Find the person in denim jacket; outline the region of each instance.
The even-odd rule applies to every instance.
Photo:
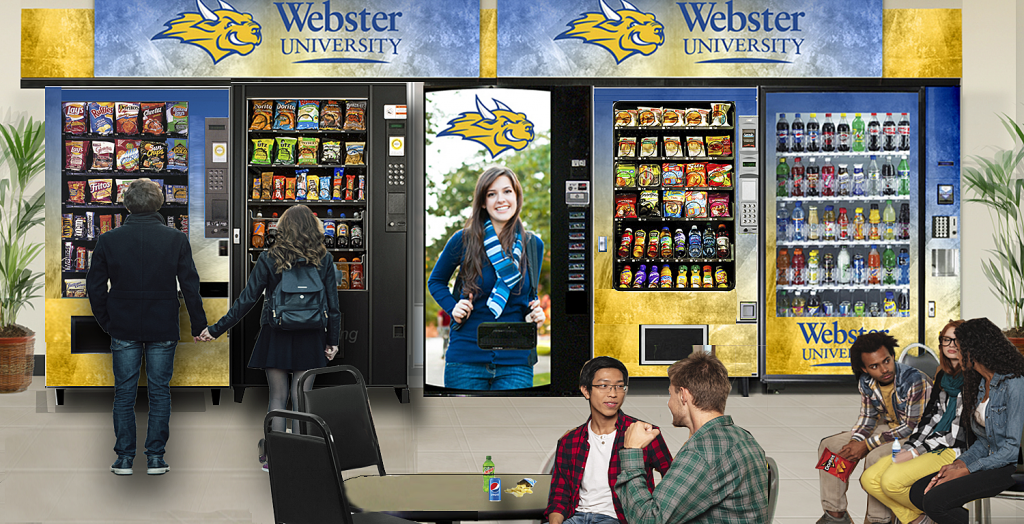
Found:
[[[973,500],[994,496],[1012,485],[1024,424],[1024,358],[987,317],[967,321],[955,330],[959,341],[965,375],[963,390],[964,399],[961,425],[970,427],[973,442],[965,453],[950,465],[942,467],[938,473],[923,478],[915,483],[911,490],[911,501],[939,524],[968,523],[968,511],[961,506]]]

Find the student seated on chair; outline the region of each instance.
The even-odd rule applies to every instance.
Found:
[[[620,411],[626,396],[628,373],[622,362],[610,357],[596,357],[585,364],[580,374],[580,390],[590,405],[591,417],[582,425],[568,432],[560,438],[557,445],[547,508],[544,514],[548,524],[608,524],[625,523],[622,507],[613,487],[620,469],[618,452],[623,446],[626,429],[638,421]],[[643,448],[642,453],[646,460],[645,480],[648,491],[654,490],[653,469],[665,475],[671,464],[671,455],[663,438],[659,436]]]

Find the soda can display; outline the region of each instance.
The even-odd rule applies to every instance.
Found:
[[[633,241],[633,232],[632,228],[626,228],[626,229],[621,239],[620,245],[617,253],[618,257],[623,258],[627,257],[630,253],[630,248]]]
[[[491,477],[489,484],[489,491],[488,500],[493,502],[496,501],[501,501],[501,481],[500,477]]]
[[[637,229],[634,239],[634,244],[632,254],[632,258],[642,258],[644,254],[644,250],[646,237],[646,232],[642,229]]]
[[[849,301],[845,301],[840,302],[838,309],[838,316],[842,317],[846,317],[851,316],[852,311],[851,310],[851,305]]]
[[[824,301],[821,306],[822,316],[831,317],[835,316],[835,307],[832,301]]]

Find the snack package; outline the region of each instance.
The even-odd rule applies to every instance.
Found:
[[[62,214],[62,231],[61,238],[72,238],[73,232],[73,227],[74,215],[70,213],[65,213],[67,214]]]
[[[706,163],[690,163],[686,164],[686,187],[707,187],[708,185],[706,167]]]
[[[623,194],[615,196],[615,218],[637,218],[636,208],[637,200],[637,194]]]
[[[261,194],[260,198],[264,200],[271,200],[272,196],[273,186],[273,180],[274,172],[262,172],[261,175]]]
[[[112,197],[113,179],[89,179],[90,201],[92,203],[108,204],[112,203]]]
[[[643,191],[640,193],[639,210],[639,216],[644,217],[660,217],[661,215],[660,208],[659,191]]]
[[[86,185],[86,181],[74,180],[70,180],[67,182],[68,186],[68,203],[81,204],[85,204]]]
[[[162,171],[166,166],[166,142],[147,142],[142,142],[140,154],[141,158],[141,170],[155,172]]]
[[[705,156],[704,136],[690,136],[686,138],[686,144],[687,156],[692,157],[700,157]]]
[[[67,134],[73,134],[78,135],[85,134],[87,129],[86,120],[86,102],[64,102],[62,109],[64,119],[63,126],[63,132]]]
[[[615,187],[620,188],[631,188],[636,187],[636,165],[632,164],[616,164],[615,181]]]
[[[636,137],[620,137],[618,141],[617,156],[627,158],[634,158],[636,155]]]
[[[319,101],[315,100],[299,100],[296,129],[301,130],[314,130],[318,129],[319,121]]]
[[[69,171],[75,171],[80,172],[86,170],[87,149],[89,146],[89,141],[65,141],[65,169]]]
[[[733,153],[731,139],[729,136],[706,136],[707,148],[707,152],[708,156],[731,156]]]
[[[120,204],[124,202],[124,196],[129,186],[135,179],[116,179],[116,203]]]
[[[122,213],[118,213],[114,214],[113,219],[114,224],[113,226],[115,229],[121,226],[123,222],[124,218]]]
[[[319,138],[303,137],[298,140],[298,152],[296,164],[301,165],[317,165],[317,155],[319,147]]]
[[[676,109],[664,108],[662,114],[662,125],[665,127],[673,127],[682,125],[684,118],[683,111]]]
[[[155,183],[159,186],[160,190],[160,191],[164,191],[164,180],[162,179],[151,179],[151,181]]]
[[[272,200],[284,200],[285,176],[281,175],[275,175],[272,179],[273,183]]]
[[[306,200],[311,201],[319,201],[319,177],[309,172],[306,176]]]
[[[188,136],[188,102],[168,102],[166,105],[166,132],[172,134],[183,136]]]
[[[341,108],[337,100],[329,100],[325,102],[320,115],[320,130],[341,130]]]
[[[142,118],[142,134],[161,135],[165,134],[164,117],[164,112],[165,106],[163,102],[153,102],[151,103],[144,103],[140,104],[140,110]]]
[[[294,137],[276,137],[276,145],[277,147],[273,162],[274,164],[283,165],[291,165],[296,163],[295,151],[298,140]]]
[[[171,186],[167,186],[172,188],[172,194],[173,202],[180,204],[188,204],[188,185],[173,185]]]
[[[308,169],[296,170],[295,185],[295,200],[306,200],[307,196],[307,177]]]
[[[252,113],[249,130],[271,130],[272,126],[272,122],[273,100],[252,100]]]
[[[140,140],[118,139],[115,142],[115,169],[119,171],[128,172],[134,172],[139,169],[140,159]]]
[[[104,234],[112,229],[112,216],[108,214],[104,214],[99,216],[99,231],[100,235]]]
[[[661,125],[661,118],[662,108],[642,107],[638,107],[637,112],[637,125],[642,127],[647,126],[657,126]]]
[[[86,239],[86,219],[85,215],[81,214],[75,214],[73,220],[73,238],[78,239]]]
[[[683,187],[685,182],[684,176],[682,168],[679,164],[671,163],[664,163],[662,166],[662,178],[661,185],[664,187]]]
[[[708,218],[708,213],[707,205],[708,203],[708,193],[705,191],[685,191],[685,218]]]
[[[275,107],[275,117],[273,123],[273,130],[294,130],[296,125],[297,115],[296,100],[277,100]]]
[[[709,187],[733,187],[733,166],[730,164],[720,164],[708,163],[707,166]]]
[[[663,216],[673,218],[681,218],[682,214],[684,199],[684,192],[680,190],[664,190],[662,200],[663,208]]]
[[[252,186],[250,198],[254,200],[261,198],[261,176],[252,176]]]
[[[356,175],[350,174],[345,176],[345,185],[344,200],[355,200],[357,195],[357,188]],[[359,189],[360,193],[363,189]]]
[[[504,490],[505,492],[513,495],[517,498],[520,498],[525,495],[533,493],[532,487],[535,485],[536,481],[531,478],[524,478],[517,483],[514,487]]]
[[[365,142],[350,142],[345,144],[346,155],[345,160],[345,165],[360,165],[364,164],[364,150]]]
[[[324,140],[322,144],[321,164],[341,164],[341,158],[342,142],[335,140]]]
[[[90,120],[90,124],[89,128],[91,133],[102,135],[111,135],[114,131],[114,103],[110,102],[91,102],[88,106]]]
[[[709,125],[714,126],[728,126],[728,113],[732,103],[713,103],[710,114]]]
[[[330,200],[331,183],[332,183],[331,177],[327,176],[322,176],[324,177],[319,177],[319,200]]]
[[[841,457],[832,453],[827,447],[823,452],[816,466],[816,469],[822,470],[838,478],[844,482],[848,482],[849,478],[853,472],[856,463],[852,463]]]
[[[661,183],[661,169],[659,165],[655,164],[640,164],[637,179],[638,187],[658,187]]]
[[[683,156],[682,144],[680,137],[671,137],[667,136],[663,138],[664,148],[664,153],[666,157],[679,157]]]
[[[172,185],[168,185],[164,187],[164,203],[167,204],[176,203],[174,199],[174,190]]]
[[[343,170],[340,174],[336,168],[332,181],[331,200],[344,200],[345,184]]]
[[[167,159],[167,170],[181,171],[183,172],[188,171],[189,166],[188,159],[188,148],[186,139],[171,139],[167,141],[168,148]]]
[[[658,143],[659,139],[656,135],[655,137],[645,137],[641,138],[640,142],[639,157],[649,157],[658,156]]]
[[[250,163],[258,165],[267,165],[271,164],[271,151],[275,140],[271,138],[265,138],[263,139],[252,139],[253,149]]]
[[[728,194],[720,193],[711,193],[708,197],[708,204],[711,217],[730,217],[730,197]]]
[[[690,108],[685,110],[684,117],[685,124],[688,126],[706,126],[707,122],[706,118],[707,110],[704,110],[696,108]]]
[[[627,110],[616,110],[615,112],[614,127],[623,127],[634,126],[636,125],[637,111],[632,109]]]
[[[343,125],[343,130],[354,131],[361,131],[366,130],[365,119],[365,113],[367,105],[367,101],[354,101],[347,102],[345,114],[345,121]]]
[[[65,298],[86,298],[86,279],[64,279],[65,287]]]
[[[287,177],[285,180],[285,187],[284,200],[296,200],[296,177]]]
[[[92,160],[90,165],[90,169],[96,171],[108,171],[113,169],[114,163],[115,143],[106,141],[92,141]]]
[[[139,112],[140,108],[139,104],[131,102],[115,102],[116,132],[120,134],[135,135],[139,135],[138,122]]]
[[[96,235],[96,223],[95,212],[91,211],[87,211],[85,214],[86,225],[85,228],[85,240],[94,240]],[[80,247],[77,249],[86,249],[81,247]]]

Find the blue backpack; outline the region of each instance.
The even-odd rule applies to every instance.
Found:
[[[325,329],[328,324],[328,301],[322,280],[315,266],[305,263],[305,259],[300,258],[295,261],[290,269],[283,272],[281,281],[272,294],[272,324],[283,330],[294,330]]]

